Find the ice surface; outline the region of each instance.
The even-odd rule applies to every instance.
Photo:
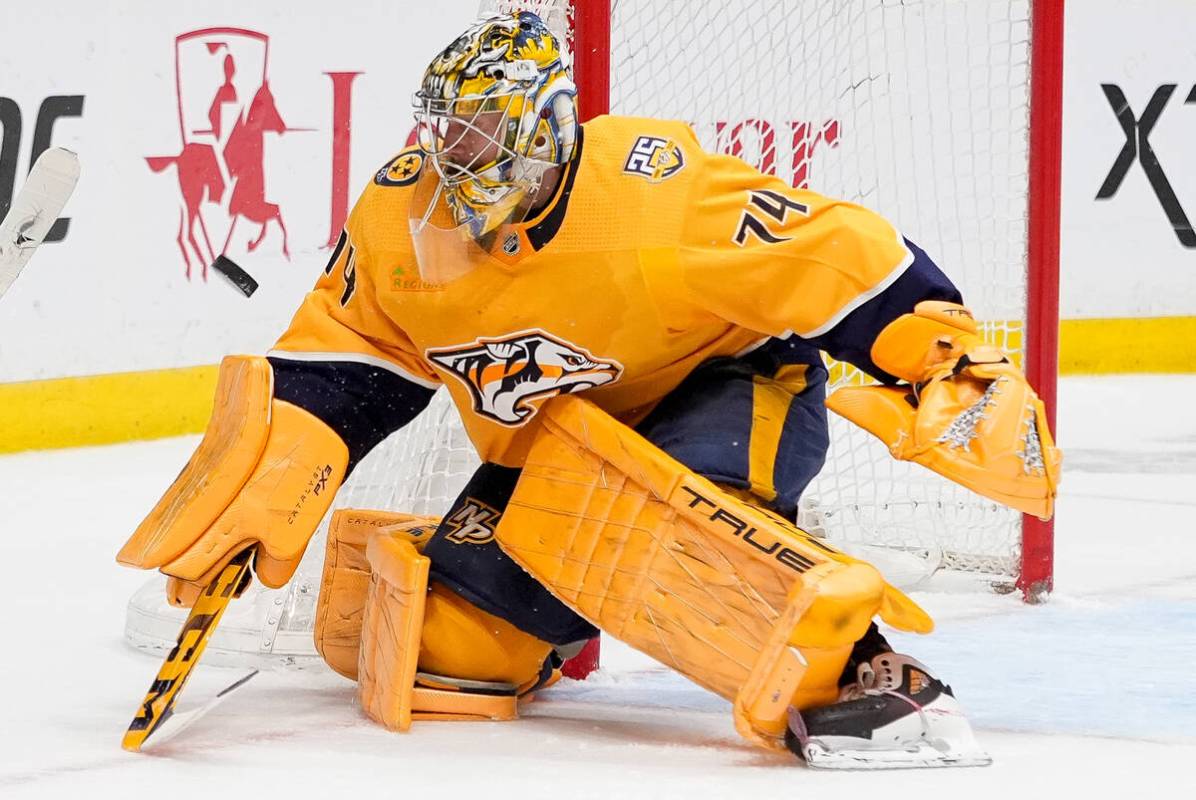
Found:
[[[514,723],[418,723],[408,735],[389,734],[366,720],[355,706],[352,684],[328,672],[268,672],[155,754],[131,755],[119,749],[120,737],[158,664],[122,644],[125,602],[145,576],[115,566],[113,554],[188,457],[196,438],[0,457],[0,555],[6,568],[0,615],[0,797],[209,797],[218,792],[271,797],[405,797],[814,798],[1066,798],[1196,797],[1196,691],[1196,420],[1192,413],[1196,377],[1119,377],[1063,380],[1058,434],[1067,455],[1057,528],[1057,591],[1046,606],[1026,607],[1011,596],[927,591],[916,595],[940,623],[931,637],[893,636],[894,641],[935,668],[954,686],[996,763],[990,768],[928,772],[821,774],[746,744],[734,732],[725,703],[616,642],[604,640],[604,669],[589,681],[555,687],[526,709],[525,719]],[[236,671],[205,667],[197,675],[183,703],[236,678]]]

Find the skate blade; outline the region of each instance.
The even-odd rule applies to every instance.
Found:
[[[802,746],[803,756],[808,766],[817,769],[840,770],[872,770],[986,766],[992,763],[992,758],[984,751],[977,749],[955,749],[940,742],[939,748],[925,740],[908,744],[902,748],[884,748],[866,749],[855,747],[833,747],[818,741],[811,740]]]

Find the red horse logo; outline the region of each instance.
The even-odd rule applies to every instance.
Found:
[[[286,227],[278,204],[267,201],[264,164],[266,133],[281,134],[305,129],[287,128],[275,103],[267,78],[269,36],[241,28],[217,27],[180,34],[175,41],[176,92],[182,149],[177,155],[146,157],[150,169],[158,173],[175,166],[182,204],[177,239],[188,279],[191,275],[193,257],[199,261],[205,281],[209,264],[229,249],[239,218],[260,226],[256,237],[246,244],[250,253],[263,243],[270,220],[277,222],[282,234],[282,254],[289,259]],[[215,235],[224,237],[221,251],[214,251],[209,227],[216,224],[217,212],[205,213],[205,204],[215,204],[225,220]]]

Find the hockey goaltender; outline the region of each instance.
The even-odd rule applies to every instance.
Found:
[[[357,682],[364,713],[388,728],[405,731],[415,719],[516,719],[521,700],[559,677],[559,664],[600,630],[643,651],[731,702],[737,731],[762,747],[792,751],[813,767],[845,768],[988,764],[950,688],[920,662],[890,650],[873,618],[903,631],[930,632],[932,619],[871,567],[793,525],[798,497],[825,460],[828,407],[881,438],[897,459],[909,459],[1023,512],[1051,516],[1060,462],[1041,403],[1019,369],[982,337],[958,290],[922,250],[870,210],[787,185],[731,156],[707,154],[685,123],[605,115],[581,125],[557,40],[537,16],[522,13],[480,20],[434,58],[414,99],[420,141],[382,167],[357,203],[328,264],[271,353],[224,360],[212,420],[195,456],[117,556],[122,564],[166,572],[172,602],[197,608],[199,640],[252,572],[271,588],[287,582],[340,485],[371,448],[415,417],[441,385],[449,390],[482,464],[443,518],[337,516],[331,529],[315,637],[329,666]],[[857,366],[881,382],[825,393],[824,353]],[[156,683],[134,728],[151,732],[186,673]]]

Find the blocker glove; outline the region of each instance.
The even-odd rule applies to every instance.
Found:
[[[827,407],[882,439],[895,459],[914,461],[978,493],[1019,510],[1046,519],[1052,515],[1062,456],[1053,441],[1043,405],[1023,374],[998,347],[984,343],[969,309],[956,303],[923,300],[912,314],[905,314],[885,327],[870,348],[875,365],[908,383],[895,386],[843,387],[830,395]]]
[[[191,605],[200,592],[236,554],[250,546],[255,549],[255,572],[263,584],[276,589],[289,580],[345,476],[349,457],[347,445],[333,429],[305,409],[274,397],[273,370],[265,357],[229,356],[221,364],[213,413],[202,441],[182,472],[120,551],[116,560],[127,566],[159,569],[169,577],[167,597],[175,605]]]

